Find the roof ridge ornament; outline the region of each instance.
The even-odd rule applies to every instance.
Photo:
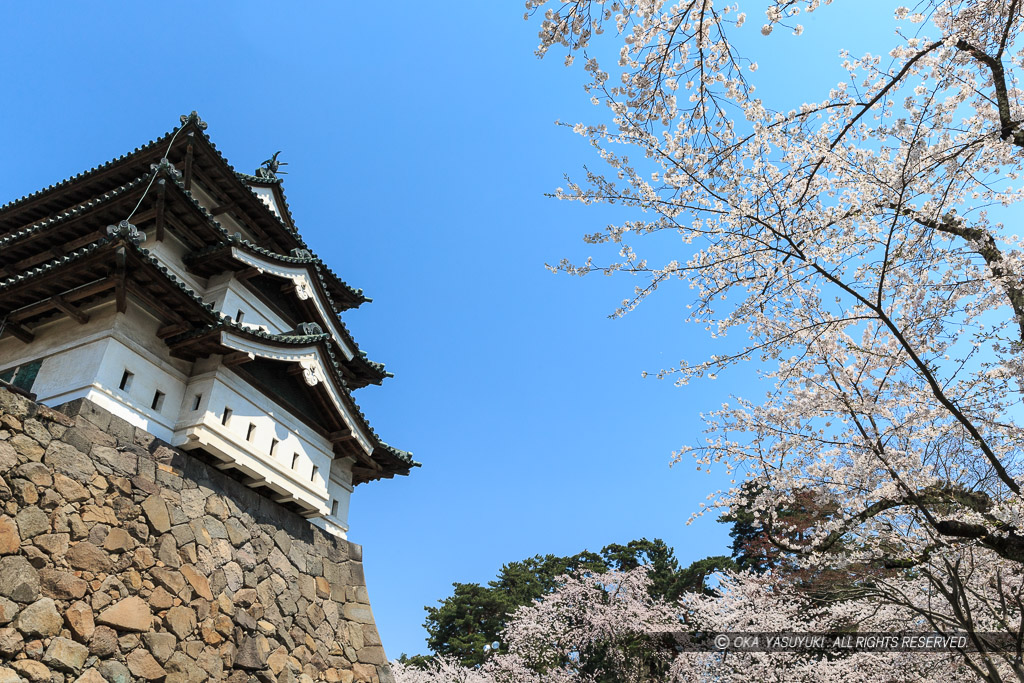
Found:
[[[201,119],[196,110],[192,110],[188,115],[181,115],[179,119],[183,127],[185,125],[191,121],[195,122],[197,127],[201,130],[207,130],[208,124]]]
[[[296,258],[311,259],[313,258],[311,251],[307,249],[301,248],[293,248],[290,253],[291,256]]]
[[[150,165],[150,169],[154,174],[160,172],[161,170],[165,171],[173,178],[177,180],[182,179],[183,175],[169,160],[167,157],[162,157],[159,162]]]
[[[318,323],[312,322],[304,322],[298,324],[295,331],[298,335],[305,336],[316,336],[324,334],[322,327]]]
[[[108,225],[106,229],[107,235],[112,238],[118,238],[125,239],[135,244],[139,244],[146,239],[145,233],[138,230],[137,226],[125,219],[114,225]]]
[[[288,165],[288,162],[278,161],[278,157],[281,152],[281,149],[273,154],[271,158],[263,161],[258,169],[256,169],[255,174],[257,177],[265,179],[276,179],[278,174],[287,174],[287,172],[279,169],[282,165]]]

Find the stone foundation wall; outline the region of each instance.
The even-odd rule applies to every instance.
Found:
[[[0,683],[20,680],[87,683],[143,680],[176,683],[212,680],[281,682],[320,681],[387,683],[392,681],[368,601],[359,546],[328,536],[305,520],[196,459],[165,444],[87,401],[72,402],[56,412],[0,387]]]

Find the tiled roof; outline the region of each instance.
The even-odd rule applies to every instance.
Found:
[[[149,151],[164,143],[168,142],[173,135],[178,130],[177,128],[157,139],[150,141],[146,144],[136,148],[131,152],[116,158],[41,189],[8,202],[0,207],[1,214],[28,201],[62,188],[86,178],[91,175],[117,165],[133,155]]]
[[[57,257],[21,273],[0,281],[0,290],[45,274],[84,258],[89,255],[97,252],[109,245],[120,242],[136,251],[141,258],[155,268],[180,290],[191,298],[197,305],[216,318],[227,319],[223,314],[215,310],[212,305],[205,302],[190,288],[179,280],[147,250],[131,240],[116,235],[101,238],[95,242],[62,256]]]
[[[56,224],[82,214],[98,206],[124,195],[148,182],[151,174],[146,174],[100,196],[77,205],[55,216],[45,219],[20,230],[12,233],[0,239],[0,249]]]
[[[377,445],[412,467],[421,465],[412,460],[411,453],[394,448],[383,442],[370,424],[365,415],[356,403],[334,352],[330,333],[312,334],[274,334],[235,321],[223,315],[219,322],[167,339],[167,344],[177,344],[186,340],[203,336],[217,330],[230,330],[252,338],[284,344],[299,346],[321,345],[326,352],[329,362],[329,369],[362,426],[373,438]]]
[[[333,350],[329,334],[273,334],[241,324],[224,315],[205,302],[192,290],[179,280],[146,249],[129,239],[115,235],[102,238],[91,244],[67,254],[53,259],[19,274],[0,281],[0,291],[13,285],[38,277],[86,257],[107,247],[121,244],[132,249],[143,259],[155,267],[165,278],[188,296],[216,321],[187,333],[169,338],[166,342],[170,344],[200,336],[219,329],[229,329],[244,335],[278,343],[300,346],[322,344],[330,362],[329,367],[337,383],[362,427],[372,436],[378,446],[410,466],[419,466],[409,454],[383,443],[355,401],[345,380]]]
[[[355,343],[339,316],[338,309],[330,295],[329,280],[338,289],[346,291],[359,301],[370,301],[360,290],[350,287],[310,251],[295,227],[276,214],[259,199],[247,183],[282,186],[279,178],[264,178],[236,172],[205,132],[206,126],[195,112],[181,117],[182,125],[126,154],[0,206],[0,216],[44,195],[55,193],[114,167],[139,154],[148,154],[174,141],[178,132],[191,124],[242,189],[254,198],[253,206],[259,205],[265,216],[271,217],[298,247],[311,255],[283,255],[229,234],[184,186],[183,182],[162,163],[154,171],[129,181],[114,189],[30,225],[0,239],[1,248],[129,193],[161,172],[181,191],[224,238],[223,244],[208,247],[212,249],[228,244],[234,244],[282,262],[308,265],[314,271],[340,328],[354,348],[360,361],[382,377],[391,376],[380,363],[369,361]],[[214,309],[136,242],[119,234],[114,234],[0,281],[0,291],[63,267],[115,244],[123,244],[132,249],[193,301],[208,317],[211,323],[198,330],[175,339],[206,333],[214,329],[232,329],[244,334],[280,343],[299,345],[320,344],[326,350],[335,379],[362,425],[376,442],[374,452],[379,449],[410,467],[420,466],[408,452],[397,449],[381,441],[354,400],[335,356],[329,334],[273,334],[241,325]],[[283,209],[291,221],[290,210],[285,199]]]
[[[217,224],[225,236],[224,242],[206,247],[186,256],[186,262],[192,262],[200,260],[210,254],[229,246],[238,246],[265,257],[274,259],[280,262],[289,264],[310,266],[310,270],[316,274],[328,304],[334,315],[334,321],[344,336],[346,341],[356,352],[355,356],[383,379],[387,377],[393,377],[393,373],[386,372],[384,364],[372,361],[367,358],[365,352],[361,351],[345,324],[324,280],[322,272],[323,265],[319,258],[312,254],[308,257],[302,256],[290,256],[282,255],[259,246],[237,235],[229,235]],[[352,290],[356,295],[361,296],[361,290]]]

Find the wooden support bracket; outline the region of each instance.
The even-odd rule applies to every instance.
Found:
[[[188,191],[191,189],[191,185],[193,173],[194,149],[194,145],[192,140],[194,133],[188,133],[189,141],[186,150],[185,168],[183,181],[184,189]]]
[[[163,242],[165,235],[165,213],[166,191],[166,180],[162,178],[157,182],[158,188],[156,215],[156,242]]]
[[[239,351],[237,352],[225,355],[222,359],[222,364],[227,367],[234,367],[251,361],[255,359],[255,355],[248,352]]]
[[[54,295],[50,300],[54,306],[69,316],[80,324],[85,324],[90,320],[90,316],[81,311],[81,309],[67,302],[64,298],[59,295]]]
[[[8,321],[4,327],[4,330],[9,332],[15,337],[27,345],[36,339],[34,334],[20,324]]]
[[[175,324],[171,324],[160,327],[157,331],[157,338],[164,339],[181,334],[189,330],[189,326],[183,323],[177,323]]]

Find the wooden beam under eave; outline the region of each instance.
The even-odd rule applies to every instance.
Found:
[[[115,268],[115,289],[116,311],[121,314],[125,313],[127,308],[126,265],[126,260],[127,256],[125,247],[122,246],[117,249],[115,256],[116,265]]]
[[[186,323],[176,323],[175,324],[171,324],[160,327],[157,331],[157,337],[161,339],[166,339],[173,336],[187,332],[190,328]]]
[[[342,430],[333,432],[328,435],[328,440],[334,444],[341,444],[356,440],[356,436],[351,430]]]
[[[185,167],[183,179],[183,185],[185,190],[188,191],[191,189],[191,185],[193,173],[194,151],[194,146],[193,141],[194,133],[190,132],[188,136],[189,139],[186,150]]]
[[[249,267],[239,271],[235,275],[235,279],[239,281],[245,281],[250,279],[260,274],[261,274],[261,269],[254,267]]]
[[[103,279],[82,286],[65,293],[62,296],[66,302],[73,302],[105,291],[113,288],[115,283],[107,279]],[[14,311],[9,316],[9,321],[20,322],[39,314],[44,313],[54,308],[54,303],[47,299]]]
[[[27,345],[36,339],[34,334],[20,324],[8,321],[3,327],[3,330],[9,332],[9,333]]]
[[[215,217],[236,209],[238,204],[235,202],[228,202],[228,203],[218,206],[212,209],[209,213],[214,217]]]
[[[146,289],[142,285],[129,281],[126,285],[128,291],[144,301],[147,306],[158,312],[173,323],[179,324],[187,322],[185,316],[160,301],[159,294],[155,294]]]
[[[162,178],[158,182],[158,190],[156,210],[156,234],[155,238],[157,242],[163,242],[165,234],[165,213],[166,191],[166,180]]]
[[[61,295],[54,295],[50,300],[56,308],[63,312],[80,324],[85,324],[90,321],[90,316],[86,314],[79,308],[69,303]]]
[[[222,364],[227,367],[234,367],[251,361],[255,359],[255,355],[251,353],[242,351],[238,351],[238,352],[227,354],[222,358]]]

